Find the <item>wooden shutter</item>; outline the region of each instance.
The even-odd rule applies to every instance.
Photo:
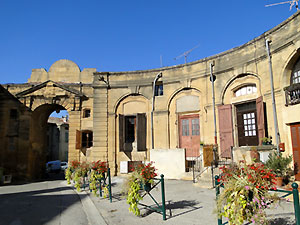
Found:
[[[265,137],[265,120],[264,105],[262,96],[256,99],[257,122],[258,134],[259,144],[260,145],[262,145],[262,138]]]
[[[124,151],[125,137],[125,120],[123,115],[119,114],[119,151]]]
[[[81,140],[81,131],[77,130],[76,131],[76,149],[81,149],[81,143],[82,145]]]
[[[137,114],[137,149],[138,151],[142,151],[146,150],[146,137],[147,133],[146,126],[146,114],[144,113],[142,114]]]
[[[220,149],[221,157],[226,158],[231,158],[231,148],[233,145],[233,133],[232,114],[232,106],[233,105],[230,104],[226,105],[222,105],[218,107],[219,121],[219,125],[220,145]]]

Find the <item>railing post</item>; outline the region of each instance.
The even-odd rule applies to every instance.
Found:
[[[193,183],[195,183],[195,170],[194,172],[195,168],[195,165],[193,163],[192,167],[193,179]],[[195,162],[196,164],[196,161]]]
[[[100,178],[99,181],[99,196],[102,197],[102,178]]]
[[[299,212],[300,214],[299,202],[299,198],[298,185],[297,183],[293,183],[292,185],[293,191],[294,208],[295,213],[296,225],[300,225],[300,217]]]
[[[86,177],[84,175],[83,180],[83,190],[85,191],[86,184],[85,183]]]
[[[166,220],[166,214],[165,199],[165,193],[164,180],[164,176],[165,175],[161,174],[161,184],[162,200],[162,208],[163,220]]]
[[[220,182],[218,181],[219,177],[217,174],[215,177],[215,182],[216,194],[216,198],[217,200],[220,193]],[[222,216],[221,216],[219,217],[218,218],[218,225],[222,225]]]
[[[111,183],[111,178],[110,169],[109,167],[107,172],[108,174],[108,180],[109,184],[108,187],[109,185],[108,191],[109,189],[109,194],[110,204],[112,202],[112,198]]]

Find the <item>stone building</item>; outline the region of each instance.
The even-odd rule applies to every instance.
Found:
[[[22,179],[26,178],[27,174],[28,164],[28,160],[31,155],[29,155],[30,144],[29,139],[29,128],[31,113],[29,109],[21,103],[11,94],[4,88],[0,84],[0,152],[0,168],[4,168],[4,175],[12,175],[14,179]]]
[[[212,91],[210,76],[210,64],[214,65],[213,72],[216,77],[214,84],[218,150],[221,157],[231,157],[230,149],[240,150],[247,149],[251,146],[260,146],[263,137],[272,136],[275,143],[275,130],[270,79],[269,60],[266,49],[266,40],[269,40],[274,81],[274,86],[280,142],[285,143],[285,154],[293,154],[295,163],[299,164],[300,128],[300,95],[300,13],[299,11],[282,23],[245,44],[216,55],[186,64],[141,71],[115,72],[98,72],[94,69],[80,69],[74,62],[67,60],[60,60],[54,63],[47,72],[45,69],[34,69],[27,83],[5,87],[25,105],[32,110],[31,140],[32,148],[41,153],[45,142],[38,136],[44,132],[44,126],[51,111],[65,109],[69,112],[69,160],[93,161],[101,159],[108,162],[113,171],[119,172],[120,161],[151,160],[150,155],[151,149],[174,150],[174,155],[166,159],[169,163],[176,160],[175,153],[177,149],[184,149],[185,159],[189,161],[198,156],[200,143],[211,144],[215,142]]]
[[[59,160],[62,161],[68,161],[68,148],[69,126],[67,117],[57,118],[59,117],[49,117],[47,123],[48,123],[47,136],[47,161]]]

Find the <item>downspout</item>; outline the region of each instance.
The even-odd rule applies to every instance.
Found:
[[[156,76],[153,82],[153,87],[152,104],[151,119],[151,137],[152,149],[154,149],[154,135],[153,120],[153,115],[155,107],[154,108],[155,102],[155,86],[158,79],[162,77],[162,72],[159,72]]]
[[[217,135],[216,120],[215,104],[215,96],[214,85],[215,77],[213,75],[213,68],[214,64],[212,63],[210,63],[210,80],[212,84],[212,94],[213,108],[214,124],[214,140],[216,145],[217,143]]]
[[[276,136],[276,144],[278,154],[280,152],[279,147],[280,133],[279,135],[278,125],[277,116],[276,107],[274,91],[273,75],[272,66],[271,56],[270,51],[269,44],[271,41],[267,39],[265,43],[266,45],[266,49],[268,57],[269,62],[270,80],[271,88],[272,102],[273,110],[274,124]]]

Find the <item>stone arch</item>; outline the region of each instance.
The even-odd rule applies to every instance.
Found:
[[[179,138],[178,115],[181,114],[199,114],[200,122],[200,129],[204,128],[203,123],[203,117],[201,109],[203,108],[202,98],[202,94],[200,90],[196,88],[192,87],[190,88],[180,88],[174,91],[172,95],[169,98],[167,103],[168,115],[168,136],[167,134],[169,148],[178,148],[179,146]],[[198,99],[198,106],[193,108],[187,109],[189,111],[185,111],[179,110],[181,112],[177,112],[178,107],[177,109],[176,101],[182,97],[185,97],[183,96],[188,96],[195,101],[195,97],[199,98]],[[200,131],[201,134],[204,131]]]
[[[255,84],[257,88],[258,93],[259,97],[262,93],[261,92],[261,80],[259,76],[255,74],[251,73],[244,73],[231,77],[233,78],[229,79],[220,93],[221,104],[225,104],[226,100],[226,95],[230,94],[230,92],[235,90],[240,87],[244,86],[248,84]]]
[[[291,79],[292,71],[294,66],[298,59],[299,61],[300,59],[300,48],[298,48],[291,52],[284,65],[282,70],[280,78],[280,82],[278,82],[282,85],[281,89],[282,88],[289,86],[291,83]]]
[[[29,162],[28,166],[29,172],[33,178],[38,178],[44,175],[46,162],[49,161],[47,150],[48,146],[48,142],[47,137],[48,129],[47,122],[49,117],[52,112],[61,110],[65,110],[65,108],[58,104],[41,104],[35,108],[32,112],[31,116],[30,129],[30,134],[29,139],[31,146],[29,153]],[[56,153],[59,154],[59,152]],[[59,155],[56,156],[59,157]]]
[[[149,100],[144,95],[138,94],[127,94],[118,99],[114,107],[115,119],[115,133],[114,131],[115,139],[115,153],[116,163],[120,165],[120,161],[143,161],[150,158],[150,153],[147,149],[150,149],[151,138],[150,131],[150,117],[151,105]],[[125,128],[128,119],[134,119],[134,131],[132,131],[134,135],[134,140],[126,141],[127,134],[124,133],[129,129]],[[141,143],[140,141],[141,139],[143,144],[139,145]],[[143,126],[141,130],[138,129]]]
[[[117,113],[117,111],[119,106],[122,102],[123,101],[127,98],[131,96],[139,96],[144,98],[146,100],[144,101],[149,101],[149,99],[145,96],[141,94],[124,94],[126,95],[121,96],[116,102],[113,107],[113,111],[116,115]]]

